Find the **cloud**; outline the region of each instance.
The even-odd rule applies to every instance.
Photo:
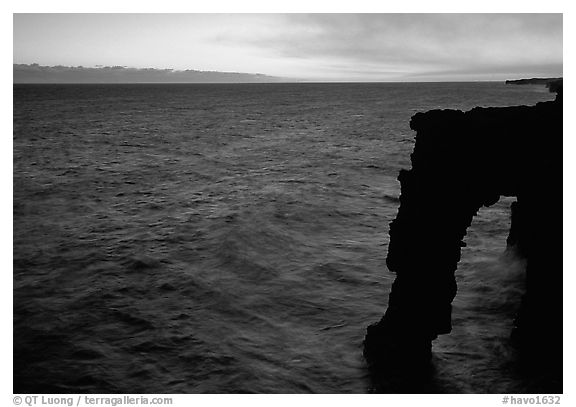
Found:
[[[426,73],[432,75],[436,72],[442,74],[452,71],[487,73],[491,71],[511,73],[516,72],[546,70],[556,71],[562,67],[562,14],[294,14],[284,16],[283,22],[275,30],[266,26],[259,30],[239,32],[237,36],[219,39],[266,49],[278,57],[313,61],[327,68],[338,64],[343,67],[364,67],[367,74],[379,70],[383,72],[402,72],[408,75]]]
[[[223,71],[261,72],[284,77],[319,80],[433,80],[440,78],[444,80],[463,78],[468,80],[534,76],[559,76],[562,71],[562,14],[37,14],[16,14],[14,18],[14,62],[94,66],[98,64]]]

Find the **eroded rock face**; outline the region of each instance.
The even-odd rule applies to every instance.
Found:
[[[517,197],[514,220],[509,243],[519,246],[527,261],[527,293],[523,301],[518,327],[522,338],[553,343],[561,349],[562,317],[562,91],[560,85],[557,100],[530,106],[491,108],[476,108],[466,112],[454,110],[435,110],[414,115],[409,126],[416,131],[416,144],[411,158],[412,169],[400,171],[401,192],[399,213],[391,224],[387,267],[397,275],[389,297],[389,307],[381,322],[369,328],[365,346],[374,350],[389,337],[434,339],[451,331],[451,304],[457,289],[454,274],[460,259],[464,236],[478,210],[496,203],[502,195]]]

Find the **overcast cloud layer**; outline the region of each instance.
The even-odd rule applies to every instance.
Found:
[[[542,76],[553,77],[562,76],[562,14],[256,14],[150,14],[144,15],[108,14],[17,14],[14,18],[14,63],[27,64],[84,66],[115,65],[142,68],[163,68],[260,73],[288,78],[312,80],[376,81],[461,80],[501,80],[511,78]]]

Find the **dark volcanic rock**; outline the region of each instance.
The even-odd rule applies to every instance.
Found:
[[[401,194],[399,212],[390,227],[390,241],[387,262],[388,268],[397,275],[390,294],[388,310],[380,322],[369,328],[365,343],[365,354],[369,362],[410,360],[415,354],[426,360],[430,355],[429,345],[437,336],[451,332],[451,304],[457,290],[454,274],[460,259],[464,236],[478,210],[483,206],[494,205],[502,195],[518,197],[514,207],[512,228],[508,242],[526,257],[527,293],[523,300],[515,336],[522,349],[543,353],[544,358],[561,358],[562,340],[562,96],[560,83],[556,100],[531,106],[476,108],[466,112],[454,110],[435,110],[414,115],[409,126],[417,132],[415,148],[411,156],[412,169],[400,171]]]

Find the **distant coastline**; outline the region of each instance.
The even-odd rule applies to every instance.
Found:
[[[44,66],[37,64],[13,64],[13,84],[45,84],[68,83],[72,84],[105,83],[273,83],[285,81],[287,79],[256,73],[224,72],[213,71],[183,70],[147,68],[133,68],[121,66],[88,67],[54,66]]]

